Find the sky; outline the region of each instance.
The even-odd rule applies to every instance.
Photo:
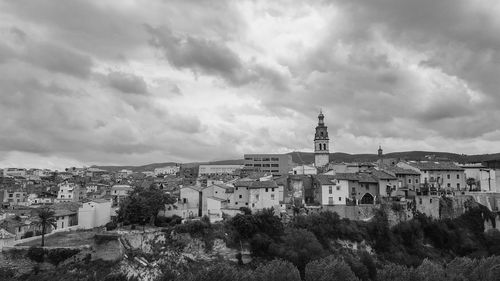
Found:
[[[454,0],[287,1],[185,0],[145,1],[123,0],[110,1],[94,0],[0,0],[0,167],[57,168],[98,164],[137,165],[169,161],[184,162],[243,158],[243,153],[284,153],[294,151],[313,151],[314,130],[319,110],[323,111],[329,131],[331,152],[375,153],[380,144],[385,152],[414,150],[441,151],[470,154],[500,152],[500,1]]]

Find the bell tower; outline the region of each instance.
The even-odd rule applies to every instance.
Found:
[[[316,127],[314,142],[315,150],[315,165],[317,168],[326,166],[329,162],[329,140],[327,128],[324,123],[324,116],[321,110],[318,116],[318,124]]]

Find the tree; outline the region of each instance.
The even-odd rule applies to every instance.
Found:
[[[473,190],[472,187],[472,186],[476,184],[476,180],[473,178],[467,178],[466,183],[469,187],[470,192],[471,191]]]
[[[38,210],[38,221],[34,222],[34,224],[42,228],[42,234],[41,232],[42,238],[41,243],[41,247],[44,247],[46,230],[52,226],[56,228],[56,224],[55,213],[52,209],[48,208],[42,208]]]
[[[325,252],[322,246],[317,239],[314,234],[304,229],[299,229],[287,228],[284,237],[282,238],[283,242],[279,243],[274,243],[269,246],[269,252],[278,257],[282,258],[291,262],[303,273],[305,268],[306,264],[313,260],[320,258],[324,255]]]
[[[305,272],[305,280],[308,281],[357,281],[359,280],[345,261],[334,256],[328,256],[328,257],[318,260],[310,262],[306,267]]]
[[[299,272],[295,266],[291,263],[286,261],[280,260],[274,260],[266,264],[259,266],[254,272],[253,280],[266,281],[301,281]]]
[[[118,221],[127,224],[137,224],[144,225],[148,222],[152,225],[154,225],[159,211],[165,208],[165,204],[170,204],[174,202],[170,195],[165,193],[153,185],[148,188],[137,187],[131,192],[127,198],[120,203],[120,208],[118,212]]]

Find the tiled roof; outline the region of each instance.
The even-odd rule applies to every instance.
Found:
[[[358,177],[357,173],[337,173],[334,175],[335,179],[342,180],[359,181],[359,177]]]
[[[406,169],[396,166],[389,166],[391,167],[387,167],[383,168],[383,170],[388,172],[393,173],[397,175],[419,175],[421,174],[416,171],[411,169]]]
[[[381,180],[396,180],[397,178],[383,171],[373,169],[372,171],[371,169],[371,174],[376,178],[377,178]]]
[[[337,178],[333,175],[318,175],[314,177],[319,181],[321,185],[331,185],[335,183],[331,182]]]
[[[361,172],[362,173],[337,173],[334,177],[339,180],[343,180],[356,181],[367,183],[378,183],[378,181],[374,176],[369,173],[365,173]]]
[[[253,181],[238,181],[234,183],[234,186],[237,187],[250,187]]]
[[[458,171],[463,171],[464,169],[458,166],[451,162],[442,162],[426,161],[423,161],[419,162],[409,162],[408,164],[421,170],[439,170]]]
[[[0,230],[0,239],[16,238],[15,237],[15,235],[2,228]]]
[[[276,183],[277,182],[271,181],[255,181],[254,183],[253,181],[249,188],[251,189],[268,188],[276,188],[278,187]]]

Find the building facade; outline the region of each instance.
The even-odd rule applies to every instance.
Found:
[[[263,172],[270,173],[277,175],[281,175],[288,174],[292,167],[292,156],[288,154],[244,154],[244,167],[248,169],[252,169]]]
[[[242,165],[200,165],[198,175],[232,175],[243,167]]]

